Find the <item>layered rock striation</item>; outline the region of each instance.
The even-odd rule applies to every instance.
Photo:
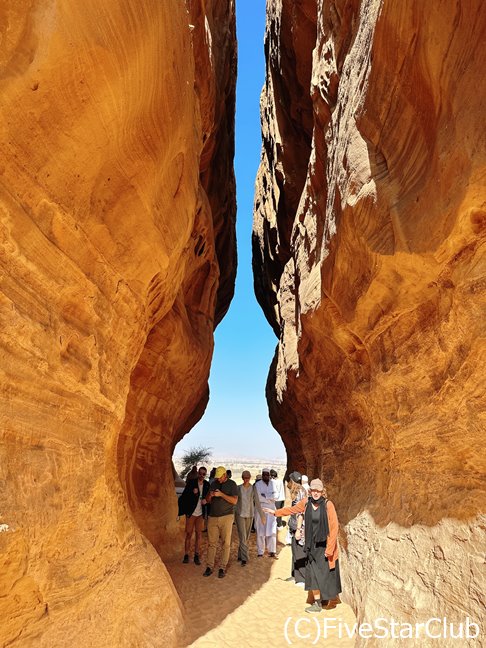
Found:
[[[397,4],[384,0],[342,2],[270,0],[267,4],[266,39],[267,74],[261,102],[263,145],[255,197],[253,256],[256,295],[279,342],[266,386],[271,420],[282,436],[289,455],[289,467],[323,477],[337,506],[343,529],[344,597],[353,605],[359,621],[385,617],[417,622],[433,616],[464,619],[466,615],[484,625],[485,480],[486,312],[486,138],[484,130],[486,14],[480,2],[434,4],[408,0]],[[454,645],[449,637],[441,645]]]
[[[233,156],[236,49],[234,1],[92,2],[24,0],[1,4],[0,99],[0,374],[0,645],[55,647],[176,645],[181,628],[181,604],[162,561],[174,531],[176,508],[171,466],[172,448],[204,412],[215,325],[225,314],[232,296],[236,266]]]

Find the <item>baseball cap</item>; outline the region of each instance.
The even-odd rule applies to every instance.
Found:
[[[301,483],[302,475],[298,471],[294,471],[289,475],[289,479],[296,483],[300,484]]]

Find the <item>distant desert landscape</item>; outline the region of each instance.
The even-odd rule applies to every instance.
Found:
[[[222,466],[232,471],[232,477],[237,483],[241,483],[241,474],[243,470],[248,470],[252,474],[252,482],[258,474],[260,474],[264,467],[273,468],[278,473],[278,477],[283,479],[287,468],[287,462],[281,459],[265,459],[234,457],[213,457],[207,462],[202,462],[208,469],[208,474],[212,467]],[[174,465],[176,470],[183,479],[181,472],[182,467],[181,456],[174,456]]]

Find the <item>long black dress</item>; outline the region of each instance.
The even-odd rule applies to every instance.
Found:
[[[318,534],[319,527],[320,509],[314,509],[309,501],[308,506],[312,506],[312,529],[306,529],[306,533],[312,533],[311,546],[307,558],[305,574],[305,588],[307,591],[312,590],[320,590],[321,600],[330,600],[334,598],[342,591],[341,584],[339,566],[339,560],[335,561],[335,568],[330,569],[328,560],[325,554],[325,550],[326,542],[316,542],[316,538]]]

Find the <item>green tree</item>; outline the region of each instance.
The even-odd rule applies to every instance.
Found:
[[[203,446],[197,446],[185,451],[181,459],[182,465],[181,474],[184,478],[194,465],[198,466],[198,464],[204,463],[208,463],[212,455],[212,448]]]

